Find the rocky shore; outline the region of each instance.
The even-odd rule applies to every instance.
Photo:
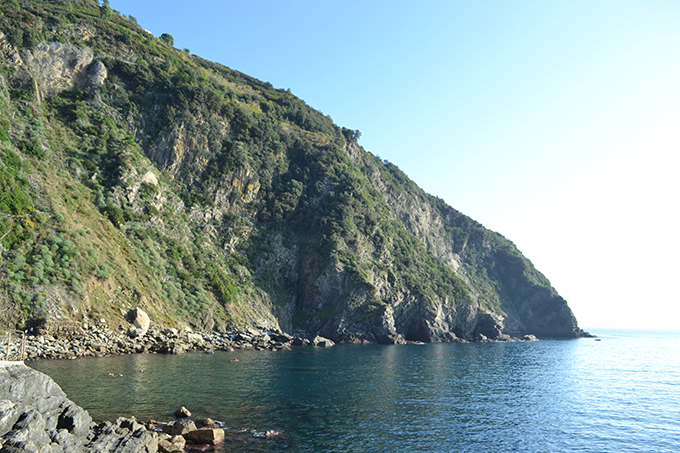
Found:
[[[178,419],[170,423],[140,422],[135,419],[119,418],[113,422],[94,423],[88,412],[68,399],[63,391],[51,378],[19,362],[0,362],[0,453],[70,453],[75,452],[138,453],[207,451],[224,442],[227,435],[233,443],[243,436],[271,439],[282,437],[282,433],[273,430],[262,432],[227,429],[221,422],[208,419],[191,420],[191,412],[182,407],[176,414]]]
[[[336,344],[329,339],[317,336],[309,337],[303,332],[293,335],[282,332],[256,328],[234,329],[223,332],[194,332],[187,328],[182,330],[152,326],[142,310],[133,311],[129,329],[110,330],[103,322],[98,326],[76,323],[54,323],[33,332],[27,332],[25,344],[25,360],[50,359],[73,359],[86,356],[97,357],[120,354],[145,353],[178,354],[195,351],[213,352],[218,351],[233,351],[237,349],[247,349],[276,351],[289,349],[296,346],[309,346],[330,347]],[[21,349],[21,338],[15,334],[7,352],[7,343],[0,341],[0,358],[9,357],[19,357]]]
[[[234,329],[223,332],[194,332],[188,329],[182,330],[152,326],[141,334],[131,336],[128,332],[112,330],[103,325],[97,326],[84,324],[67,332],[39,333],[27,333],[25,347],[25,360],[52,359],[74,359],[80,357],[102,357],[110,355],[140,353],[179,354],[187,352],[197,352],[232,351],[240,349],[277,351],[306,346],[330,347],[336,345],[332,340],[318,336],[308,336],[302,332],[292,335],[282,332],[256,328]],[[15,335],[9,346],[9,357],[18,357],[21,350],[21,338]],[[7,344],[0,340],[0,358],[4,358],[7,353]],[[510,339],[505,341],[537,341],[536,336],[528,335],[520,339]],[[480,342],[497,341],[480,338]]]
[[[140,353],[180,354],[187,352],[203,351],[208,353],[216,351],[233,351],[239,349],[266,350],[272,351],[285,350],[298,346],[309,346],[330,347],[336,345],[332,340],[318,336],[311,336],[301,330],[291,335],[279,330],[273,331],[264,327],[250,327],[219,332],[195,332],[189,328],[177,329],[152,325],[146,313],[138,308],[129,312],[127,317],[130,324],[126,328],[122,326],[115,330],[108,328],[104,319],[96,325],[69,321],[59,321],[48,323],[34,330],[26,331],[24,347],[25,356],[20,357],[22,349],[22,336],[14,335],[11,342],[0,341],[0,358],[13,357],[18,360],[59,359],[74,359],[80,357],[101,357],[109,355]],[[491,339],[479,334],[477,342],[516,341],[537,341],[536,337],[532,335],[516,338],[505,336],[499,339]],[[468,342],[459,338],[458,342]]]

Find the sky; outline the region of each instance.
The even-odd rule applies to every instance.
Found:
[[[423,189],[515,243],[568,302],[582,328],[609,327],[679,329],[680,235],[680,2],[673,0],[524,1],[488,0],[443,1],[195,0],[110,0],[110,7],[134,18],[155,36],[170,33],[175,46],[288,90],[333,119],[338,126],[361,130],[360,144],[368,151],[397,165]]]

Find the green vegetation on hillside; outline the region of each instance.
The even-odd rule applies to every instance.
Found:
[[[496,268],[499,254],[537,286],[550,286],[509,242],[423,192],[397,167],[372,156],[356,144],[361,133],[334,125],[333,121],[287,91],[173,47],[172,35],[165,33],[157,39],[141,28],[135,20],[90,0],[12,1],[0,6],[0,28],[8,44],[25,54],[44,42],[92,49],[95,61],[106,67],[106,78],[100,86],[74,81],[71,88],[46,95],[27,66],[0,58],[0,244],[0,289],[8,323],[25,324],[56,316],[82,320],[103,317],[115,324],[129,308],[142,304],[159,323],[188,324],[207,329],[261,322],[316,329],[349,316],[356,323],[379,323],[390,301],[408,298],[432,307],[444,301],[451,306],[479,304],[487,309],[515,316],[505,274]],[[444,220],[441,235],[463,267],[456,271],[398,216],[386,193],[376,185],[376,177],[392,190],[428,205]],[[314,305],[333,272],[343,276],[331,296],[339,301]]]

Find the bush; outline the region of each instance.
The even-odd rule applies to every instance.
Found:
[[[171,46],[174,46],[174,39],[171,34],[166,33],[162,33],[159,38],[166,43]]]

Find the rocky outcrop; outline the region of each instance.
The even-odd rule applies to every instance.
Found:
[[[127,453],[145,452],[149,453],[157,451],[158,438],[156,433],[150,432],[133,420],[119,419],[113,423],[94,424],[86,411],[68,399],[58,385],[47,376],[22,364],[20,365],[0,366],[0,442],[3,452],[9,453],[32,452],[89,452],[93,451]]]
[[[49,43],[41,42],[35,48],[23,51],[23,59],[44,92],[50,94],[70,89],[76,86],[82,86],[86,82],[87,68],[93,60],[93,51],[87,47],[78,47],[73,45],[56,42]]]
[[[8,41],[6,35],[2,32],[0,32],[0,60],[2,60],[4,64],[6,64],[12,67],[18,67],[22,65],[23,61],[19,53],[15,47]]]
[[[108,76],[108,72],[105,65],[100,61],[95,61],[90,67],[88,71],[85,83],[87,87],[91,89],[95,89],[101,86],[105,81]]]

